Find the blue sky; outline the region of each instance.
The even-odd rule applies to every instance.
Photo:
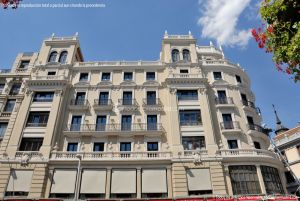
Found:
[[[270,55],[257,48],[255,41],[251,38],[248,31],[253,27],[258,27],[260,23],[258,16],[257,0],[144,0],[67,0],[63,1],[53,0],[23,0],[23,3],[99,3],[105,4],[105,8],[22,8],[15,10],[0,10],[0,68],[10,68],[18,52],[39,51],[43,39],[54,33],[60,36],[69,36],[79,32],[81,47],[86,61],[101,60],[158,60],[161,46],[161,40],[165,30],[172,34],[186,34],[190,30],[200,45],[208,45],[211,39],[215,44],[222,43],[226,58],[234,62],[239,63],[245,68],[252,81],[252,88],[256,96],[256,105],[261,108],[264,122],[270,127],[275,127],[275,119],[272,109],[272,104],[276,105],[281,119],[287,127],[294,127],[300,119],[300,85],[296,84],[285,75],[276,71]]]

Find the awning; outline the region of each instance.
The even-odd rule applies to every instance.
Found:
[[[188,188],[190,191],[207,190],[211,190],[212,188],[210,174],[210,170],[207,168],[203,169],[187,169],[186,174],[187,174],[188,184]]]
[[[298,200],[296,196],[276,196],[278,197],[270,198],[269,197],[268,201],[297,201]]]
[[[207,198],[206,201],[234,201],[234,198]]]
[[[12,170],[11,172],[9,181],[8,186],[6,191],[11,192],[18,192],[16,191],[25,192],[29,192],[31,184],[33,172],[32,170]]]
[[[254,200],[255,201],[259,200],[263,200],[263,197],[259,196],[243,196],[245,197],[240,197],[239,196],[238,201],[249,201]]]
[[[142,193],[167,193],[167,186],[166,169],[143,169],[142,172]]]
[[[77,170],[71,169],[56,169],[54,172],[54,174],[51,189],[51,193],[68,193],[73,194],[75,191],[76,178],[77,174]]]
[[[176,199],[176,201],[203,201],[206,199],[204,198],[178,198],[180,199]]]
[[[99,194],[105,194],[106,180],[106,170],[104,169],[84,169],[82,173],[81,188],[80,192],[90,194],[88,193]]]
[[[136,169],[114,169],[112,170],[111,189],[111,193],[115,194],[122,193],[127,193],[125,194],[132,193],[136,193]]]

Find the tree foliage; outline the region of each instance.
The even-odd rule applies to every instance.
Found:
[[[260,12],[263,22],[262,26],[257,29],[252,29],[252,34],[254,38],[258,44],[259,48],[265,49],[266,52],[273,53],[273,61],[275,62],[277,70],[286,73],[290,75],[295,82],[300,81],[300,70],[299,66],[300,62],[300,0],[264,0],[261,5]]]

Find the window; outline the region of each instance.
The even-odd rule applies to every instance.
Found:
[[[70,130],[73,131],[80,131],[81,124],[82,118],[82,116],[78,116],[80,115],[76,116],[73,116],[71,122]]]
[[[188,126],[201,125],[202,123],[201,114],[200,110],[181,110],[179,111],[180,121],[180,126]]]
[[[300,155],[300,145],[296,146],[296,147],[298,151],[299,157]]]
[[[104,150],[104,143],[102,142],[95,142],[94,144],[93,151],[96,152],[103,152]]]
[[[14,83],[10,91],[10,95],[18,95],[21,87],[21,84],[19,83],[15,84]]]
[[[182,101],[189,100],[198,100],[198,94],[197,90],[177,90],[177,94],[178,100]]]
[[[124,79],[125,81],[129,81],[133,80],[133,72],[124,72]]]
[[[249,116],[247,116],[247,120],[249,125],[254,125],[254,122],[253,117]]]
[[[79,81],[85,82],[83,81],[88,81],[89,73],[80,73],[80,76]]]
[[[238,166],[229,166],[229,173],[231,181],[234,196],[235,195],[256,194],[260,194],[261,192],[259,181],[258,179],[256,166],[244,165],[240,165]]]
[[[34,96],[33,102],[52,102],[53,100],[53,98],[54,92],[36,92]]]
[[[131,115],[123,115],[121,121],[121,130],[128,131],[132,130],[131,129],[132,117]]]
[[[242,83],[241,77],[238,75],[235,76],[236,78],[237,83]]]
[[[0,138],[3,138],[5,134],[7,127],[8,123],[6,122],[0,122]]]
[[[234,127],[231,114],[222,114],[223,122],[223,129],[234,129]]]
[[[77,92],[76,94],[76,98],[74,104],[75,105],[85,105],[85,99],[86,93],[84,92]]]
[[[147,115],[147,130],[156,130],[158,129],[157,122],[157,115]]]
[[[102,75],[101,80],[104,81],[110,81],[110,73],[108,72],[103,72]]]
[[[0,83],[0,92],[1,94],[3,90],[5,86],[5,84],[4,83]]]
[[[177,49],[173,49],[175,50],[172,50],[172,60],[173,62],[177,62],[180,60],[179,51]]]
[[[43,138],[22,138],[21,144],[19,150],[20,151],[39,151],[41,146],[42,146],[43,142]]]
[[[29,65],[30,61],[28,60],[22,60],[19,66],[19,69],[27,69]]]
[[[56,75],[56,71],[49,71],[48,74],[48,76],[55,76]]]
[[[123,105],[132,105],[133,104],[132,93],[133,92],[123,92]]]
[[[205,137],[203,136],[183,136],[182,139],[182,143],[184,150],[197,150],[204,149],[206,148],[205,141]]]
[[[108,105],[109,96],[109,92],[100,92],[99,99],[99,103],[97,104],[102,105]]]
[[[255,149],[261,149],[261,146],[259,142],[255,141],[253,142],[254,144]]]
[[[155,77],[155,72],[146,72],[146,80],[148,81],[157,79]]]
[[[158,151],[158,142],[147,142],[147,151]]]
[[[78,143],[68,143],[67,147],[67,151],[70,152],[77,152],[78,147]]]
[[[47,125],[49,114],[49,112],[30,112],[28,117],[27,124],[28,127],[46,127]]]
[[[182,53],[183,53],[183,59],[185,62],[189,62],[191,60],[190,55],[190,54],[189,50],[185,49],[184,49]]]
[[[55,50],[53,53],[52,51],[49,57],[48,62],[56,62],[56,59],[58,54]]]
[[[221,80],[222,79],[222,75],[221,72],[213,72],[214,79],[217,80]]]
[[[190,72],[186,69],[181,69],[180,72],[180,74],[188,74]]]
[[[59,59],[59,63],[64,64],[66,63],[68,52],[66,51],[62,51],[64,52],[61,52]]]
[[[246,94],[241,93],[241,96],[242,102],[244,106],[248,106],[248,100]]]
[[[106,123],[106,116],[104,115],[100,116],[97,116],[96,125],[96,131],[105,131]]]
[[[286,171],[285,173],[286,181],[287,179],[287,184],[291,184],[295,182],[295,178],[293,176],[290,171]]]
[[[120,151],[131,151],[131,142],[121,142],[120,145]]]
[[[156,91],[147,91],[147,105],[156,105]]]
[[[229,150],[230,149],[238,149],[238,144],[237,140],[227,140]]]
[[[12,99],[9,99],[9,101],[8,99],[4,108],[4,111],[3,112],[11,113],[13,111],[15,104],[16,100]]]
[[[228,104],[228,99],[227,98],[226,91],[224,90],[218,90],[217,93],[218,97],[217,100],[217,104]]]
[[[261,166],[261,170],[267,194],[284,194],[284,192],[280,178],[278,171],[276,168],[267,166]]]

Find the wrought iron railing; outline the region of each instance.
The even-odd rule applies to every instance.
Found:
[[[216,104],[234,104],[233,99],[230,97],[217,97],[216,99],[215,97]]]
[[[269,129],[266,129],[259,125],[255,124],[248,124],[248,126],[249,130],[253,130],[263,133],[268,136],[269,132]]]
[[[240,125],[239,122],[235,121],[230,121],[226,122],[221,122],[221,129],[224,130],[225,130],[240,129]]]
[[[126,98],[122,98],[124,99],[119,99],[118,101],[119,105],[126,106],[134,106],[138,105],[136,99]]]
[[[162,104],[160,100],[161,99],[155,98],[145,98],[147,99],[143,99],[143,105],[146,106],[161,106]]]
[[[72,99],[70,103],[71,106],[88,106],[89,104],[88,100],[86,99]]]
[[[94,101],[94,105],[101,106],[112,106],[113,104],[111,99],[95,99]]]

